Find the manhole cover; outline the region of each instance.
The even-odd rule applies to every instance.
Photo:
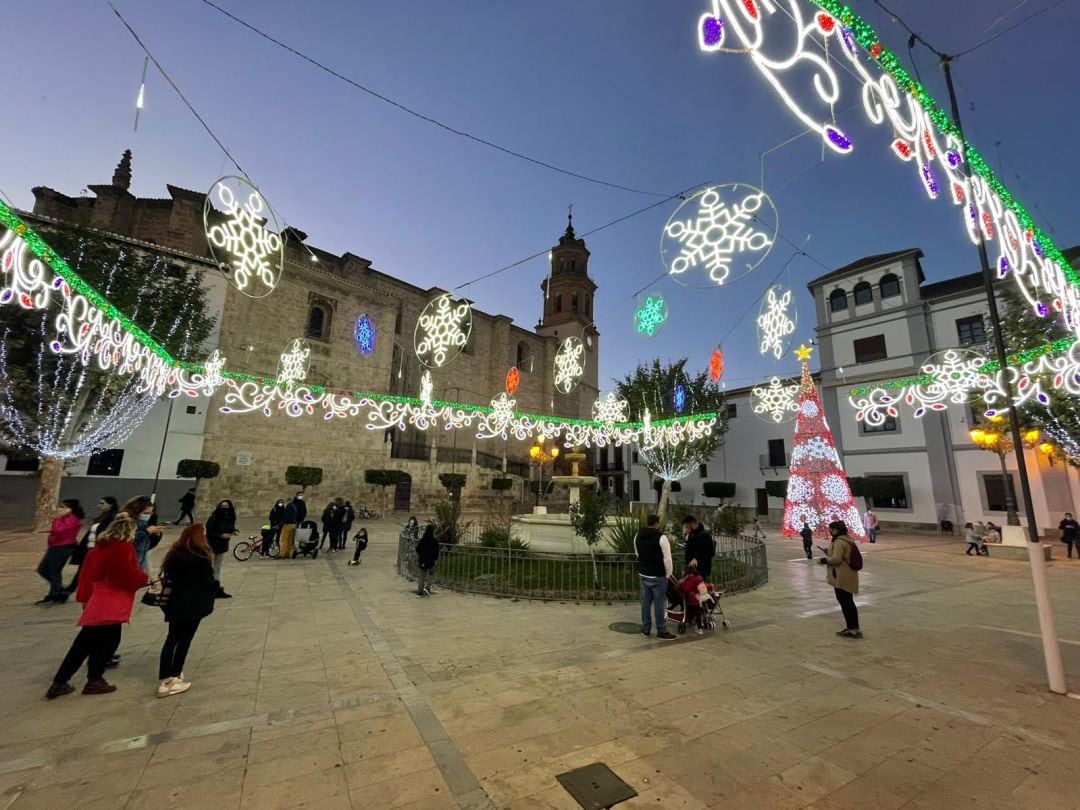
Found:
[[[641,625],[639,624],[628,622],[616,622],[609,625],[610,630],[620,633],[632,635],[637,634],[641,632]]]
[[[556,778],[578,803],[587,810],[603,810],[639,795],[631,787],[617,776],[605,763],[594,763],[556,776]]]

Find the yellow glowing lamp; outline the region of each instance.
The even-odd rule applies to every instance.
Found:
[[[1039,441],[1040,433],[1038,429],[1031,429],[1023,434],[1023,439],[1027,444],[1034,445]]]
[[[1055,449],[1052,443],[1044,442],[1038,446],[1039,451],[1044,455],[1049,457],[1054,455]]]
[[[551,452],[551,457],[556,459],[559,455],[559,448],[554,446]]]
[[[535,459],[540,455],[541,449],[538,445],[533,445],[530,449],[529,453],[532,458]]]
[[[984,430],[980,429],[972,429],[969,434],[972,441],[977,444],[981,444],[984,442],[986,434]]]

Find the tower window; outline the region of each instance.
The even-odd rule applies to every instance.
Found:
[[[555,312],[558,313],[562,311],[562,295],[558,293],[555,297]]]
[[[574,313],[578,312],[579,302],[579,297],[577,292],[573,292],[571,298],[571,308]]]
[[[872,303],[873,299],[873,289],[869,282],[864,281],[855,285],[854,290],[854,298],[856,306],[866,304]]]
[[[585,314],[591,316],[591,299],[589,295],[585,295],[584,298]]]
[[[835,289],[829,296],[829,307],[831,312],[847,311],[848,307],[847,293],[842,289]]]
[[[894,274],[888,274],[883,276],[879,284],[881,298],[887,298],[901,295],[900,279]]]
[[[516,362],[516,366],[520,371],[531,372],[531,354],[528,345],[523,341],[517,345]]]
[[[306,331],[306,337],[321,340],[325,340],[326,336],[326,311],[321,305],[313,305],[309,310]]]

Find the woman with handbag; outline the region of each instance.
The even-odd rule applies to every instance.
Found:
[[[81,629],[56,673],[46,695],[49,700],[76,691],[68,681],[81,667],[88,660],[88,679],[82,694],[108,694],[117,688],[104,680],[104,669],[120,644],[122,625],[129,622],[136,592],[148,584],[148,578],[138,564],[133,543],[136,526],[130,516],[122,513],[117,515],[105,532],[97,538],[96,545],[87,555],[76,594],[77,600],[85,606],[77,624]]]
[[[92,521],[90,526],[81,539],[73,553],[70,562],[77,567],[76,572],[70,584],[65,589],[69,594],[75,592],[77,588],[81,568],[89,551],[95,546],[97,535],[102,534],[119,511],[118,501],[114,496],[106,495],[99,502],[100,514]]]
[[[185,528],[166,556],[162,568],[162,594],[159,598],[169,630],[159,657],[159,677],[162,681],[157,691],[157,697],[161,698],[181,693],[190,688],[191,683],[183,679],[183,667],[192,641],[199,627],[201,620],[213,612],[215,597],[219,586],[214,574],[212,559],[213,554],[208,544],[205,528],[200,524],[193,524]]]
[[[236,519],[234,506],[231,500],[223,499],[219,503],[205,525],[205,530],[209,547],[213,555],[212,561],[214,577],[219,582],[215,597],[220,598],[232,598],[220,584],[222,567],[225,557],[228,553],[231,539],[237,532],[235,527]]]

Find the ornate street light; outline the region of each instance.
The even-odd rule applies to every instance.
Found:
[[[979,449],[995,453],[998,457],[1001,469],[1008,525],[1016,526],[1020,525],[1015,496],[1006,464],[1006,456],[1015,450],[1015,445],[1008,425],[1002,416],[993,416],[968,432],[971,440]],[[1040,446],[1040,432],[1036,429],[1027,429],[1020,434],[1024,447],[1031,448],[1039,447],[1040,451],[1052,459],[1052,445],[1050,453],[1042,449],[1047,443]]]
[[[549,454],[544,448],[544,441],[542,437],[537,439],[536,443],[530,449],[529,453],[532,459],[538,463],[539,467],[539,482],[536,491],[536,496],[535,505],[539,506],[540,493],[543,488],[543,465],[548,462],[552,462],[559,456],[559,448],[553,445]]]

